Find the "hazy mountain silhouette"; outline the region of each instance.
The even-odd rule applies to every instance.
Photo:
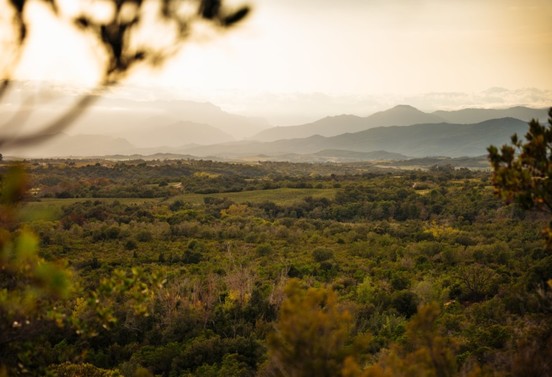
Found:
[[[139,147],[146,148],[151,148],[165,146],[173,147],[180,146],[187,144],[193,144],[208,145],[228,142],[235,140],[231,136],[223,132],[219,129],[209,125],[185,121],[178,121],[168,125],[149,127],[141,127],[136,131],[126,137],[131,143]],[[144,123],[155,124],[165,124],[159,123],[161,118],[166,123],[170,122],[170,118],[154,117],[145,121]]]
[[[332,143],[337,146],[347,146],[347,150],[368,150],[381,149],[391,152],[401,153],[412,157],[441,156],[455,157],[468,156],[478,156],[486,153],[486,149],[490,144],[500,145],[508,142],[512,133],[524,133],[527,128],[527,123],[513,118],[502,118],[469,125],[444,123],[434,124],[421,124],[404,127],[385,127],[364,131],[356,134],[342,135],[333,138]]]
[[[141,133],[143,128],[157,132],[178,122],[188,122],[207,125],[219,129],[222,133],[210,141],[200,137],[199,143],[215,143],[249,137],[271,126],[265,119],[249,117],[229,113],[210,103],[179,100],[155,99],[155,94],[148,95],[135,93],[117,94],[109,92],[100,97],[66,130],[67,134],[74,135],[88,134],[116,136],[131,139],[135,133]],[[76,100],[86,92],[82,88],[59,86],[53,83],[26,81],[13,82],[13,90],[0,104],[0,119],[10,119],[17,115],[20,110],[30,111],[25,117],[25,122],[21,126],[27,132],[37,129],[54,120],[72,107]],[[214,130],[205,131],[215,136]],[[200,136],[196,131],[196,137],[190,136],[192,140]],[[23,101],[26,97],[33,100]]]
[[[178,100],[133,100],[105,95],[68,130],[71,135],[63,135],[48,142],[25,150],[4,150],[4,154],[26,156],[86,156],[146,154],[164,153],[213,158],[248,158],[259,156],[265,159],[285,159],[301,161],[350,161],[402,159],[407,157],[446,156],[452,157],[485,155],[487,145],[507,143],[514,131],[523,136],[527,129],[527,121],[533,118],[547,119],[547,109],[533,109],[519,106],[508,109],[467,109],[455,111],[439,111],[429,114],[407,105],[401,105],[364,117],[352,115],[341,115],[323,118],[315,122],[298,126],[270,128],[258,133],[268,123],[260,119],[244,117],[228,113],[213,104]],[[59,114],[59,105],[56,101],[49,106],[41,106],[30,120],[44,123],[43,117]],[[5,106],[0,109],[1,116],[10,117]],[[249,140],[232,141],[253,134],[257,135]],[[72,98],[69,94],[61,100]]]
[[[361,117],[353,115],[343,115],[327,117],[311,123],[302,125],[286,127],[275,127],[267,129],[253,136],[251,139],[261,141],[273,141],[283,139],[303,138],[315,135],[328,136],[334,136],[345,133],[352,133],[361,131],[376,127],[389,126],[403,126],[421,123],[436,123],[443,122],[443,119],[436,115],[425,113],[411,106],[405,105],[398,105],[388,110],[375,113],[367,117]]]
[[[431,113],[450,123],[470,124],[482,122],[487,120],[510,117],[522,120],[528,122],[533,119],[538,119],[545,123],[548,118],[548,108],[537,109],[520,106],[504,109],[484,109],[470,108],[454,111],[438,111]]]
[[[89,109],[75,124],[71,129],[71,132],[80,132],[95,130],[102,133],[107,133],[127,137],[135,132],[137,128],[154,130],[168,126],[180,121],[207,125],[217,128],[223,133],[237,139],[248,137],[270,126],[267,121],[259,118],[250,118],[229,113],[210,103],[202,103],[182,100],[168,101],[135,101],[126,99],[112,98],[107,97],[99,100],[97,104]]]
[[[504,118],[491,120],[475,124],[458,124],[440,123],[420,124],[409,126],[401,126],[379,127],[355,133],[349,133],[331,137],[325,137],[317,135],[306,138],[280,140],[272,142],[242,142],[202,147],[188,148],[181,152],[199,156],[235,157],[261,154],[268,155],[277,155],[293,153],[312,154],[326,150],[344,150],[352,152],[363,152],[384,151],[413,157],[442,156],[456,157],[463,156],[479,156],[485,154],[487,146],[491,144],[498,145],[508,142],[513,133],[524,134],[527,128],[526,122],[511,118]]]
[[[62,135],[24,155],[30,156],[54,157],[59,156],[95,156],[120,154],[125,155],[137,154],[148,155],[159,153],[184,154],[204,158],[238,159],[251,158],[257,156],[261,159],[269,159],[295,161],[355,161],[378,160],[402,160],[409,157],[446,156],[450,157],[479,156],[486,154],[486,147],[491,144],[500,145],[508,142],[512,133],[525,134],[527,127],[526,122],[511,118],[491,120],[475,124],[458,124],[440,123],[420,124],[409,126],[400,126],[378,127],[355,133],[348,133],[331,137],[325,137],[317,135],[305,138],[277,140],[273,142],[241,141],[210,145],[190,145],[190,139],[177,137],[174,133],[169,133],[157,139],[165,145],[148,148],[135,147],[125,139],[101,135],[78,135],[74,136]],[[182,123],[176,123],[171,126],[182,130]],[[192,127],[207,127],[191,123]],[[17,156],[17,150],[9,154]],[[167,140],[172,136],[176,141]],[[180,142],[182,146],[175,146]]]
[[[69,135],[63,134],[51,139],[46,143],[37,145],[30,149],[18,150],[20,149],[13,149],[9,151],[12,156],[40,157],[101,156],[117,153],[126,155],[134,153],[136,148],[125,139],[102,135]]]
[[[219,107],[207,102],[205,103],[178,100],[176,101],[160,101],[156,102],[156,106],[163,109],[173,117],[183,120],[211,125],[232,136],[236,139],[246,138],[258,132],[271,126],[265,119],[246,117],[229,113],[224,111]]]
[[[473,108],[454,111],[438,111],[431,113],[426,113],[407,105],[399,105],[385,111],[375,113],[367,117],[361,117],[353,115],[343,115],[327,117],[311,123],[297,126],[285,127],[275,127],[264,130],[255,135],[250,139],[261,141],[274,141],[284,139],[303,138],[316,135],[327,136],[336,136],[340,134],[357,132],[377,127],[392,126],[403,126],[426,123],[427,124],[443,122],[461,124],[471,124],[483,122],[489,120],[509,117],[519,119],[527,122],[534,118],[544,121],[548,119],[548,109],[535,109],[521,106],[504,109],[479,109]]]

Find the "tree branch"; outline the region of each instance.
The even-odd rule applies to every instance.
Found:
[[[88,94],[83,97],[74,105],[70,109],[53,121],[47,124],[39,131],[29,135],[12,137],[6,136],[0,136],[0,147],[20,147],[27,146],[39,143],[49,139],[57,135],[66,129],[78,118],[82,115],[86,108],[93,104],[100,97],[95,94]]]

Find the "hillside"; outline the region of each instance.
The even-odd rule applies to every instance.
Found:
[[[315,135],[319,135],[328,137],[346,133],[353,133],[376,127],[397,125],[402,126],[420,123],[438,123],[444,120],[436,115],[425,113],[411,106],[405,105],[399,105],[385,111],[375,113],[367,117],[361,117],[353,115],[343,115],[327,117],[312,123],[302,125],[287,127],[278,127],[270,128],[259,133],[250,139],[261,141],[272,141],[283,139],[303,138]]]
[[[341,134],[358,132],[377,127],[396,126],[407,126],[417,124],[452,123],[459,124],[472,124],[479,123],[489,120],[511,117],[527,122],[534,118],[546,121],[547,117],[547,109],[537,109],[520,106],[504,109],[478,109],[472,108],[453,111],[438,111],[431,113],[426,113],[407,105],[399,105],[385,111],[378,112],[366,117],[351,115],[330,116],[308,124],[288,127],[274,127],[262,131],[251,138],[258,141],[273,141],[284,139],[305,138],[310,136],[319,135],[329,137]]]
[[[7,149],[12,156],[39,157],[58,157],[81,156],[102,156],[116,153],[127,155],[132,154],[136,150],[135,146],[128,142],[126,139],[103,135],[72,135],[62,134],[51,139],[46,143],[33,146],[32,149],[13,148]]]
[[[194,144],[207,145],[227,142],[235,140],[231,136],[214,127],[207,124],[198,123],[186,121],[178,121],[171,124],[148,127],[143,127],[135,132],[127,136],[127,139],[133,144],[140,147],[147,147],[152,148],[165,146],[172,147],[181,146],[184,144]],[[153,123],[155,119],[147,120]]]
[[[491,144],[499,145],[507,142],[513,133],[523,134],[526,130],[527,126],[525,122],[512,118],[491,120],[471,125],[442,123],[405,126],[379,127],[360,132],[344,134],[332,137],[314,136],[303,138],[276,141],[267,143],[255,142],[243,142],[185,149],[185,153],[200,156],[234,157],[261,154],[270,155],[277,155],[293,153],[310,154],[330,149],[357,152],[387,151],[413,157],[440,156],[456,157],[465,156],[478,156],[486,153],[487,146]]]
[[[520,106],[504,109],[486,109],[470,108],[453,111],[438,111],[431,113],[450,123],[454,123],[469,124],[482,122],[488,120],[509,117],[519,119],[528,122],[534,118],[538,119],[544,122],[547,120],[548,109],[537,109]]]

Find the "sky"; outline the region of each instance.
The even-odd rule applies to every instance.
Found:
[[[214,102],[226,109],[250,115],[265,116],[276,123],[289,124],[320,116],[324,111],[336,113],[358,112],[362,115],[389,105],[408,102],[425,110],[441,108],[504,106],[518,104],[538,106],[552,102],[552,76],[550,70],[552,56],[552,0],[250,0],[254,12],[241,26],[224,34],[210,32],[191,41],[161,70],[153,72],[141,70],[132,75],[126,83],[130,87],[161,87],[187,98]],[[87,39],[72,33],[68,26],[55,23],[38,5],[27,15],[35,24],[28,47],[17,75],[25,79],[76,81],[92,85],[97,79],[98,55]]]
[[[243,29],[205,46],[206,53],[193,49],[169,66],[163,79],[180,75],[189,84],[215,89],[221,87],[282,92],[306,91],[330,94],[357,93],[407,93],[484,90],[493,87],[521,88],[526,87],[552,87],[552,76],[549,69],[552,58],[552,2],[548,0],[447,0],[343,0],[339,1],[319,0],[264,0],[258,2],[251,20]],[[186,78],[184,66],[189,66],[198,71],[205,69],[217,73],[210,77],[199,75]]]

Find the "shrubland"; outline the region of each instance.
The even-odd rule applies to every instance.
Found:
[[[504,205],[494,194],[489,172],[442,167],[425,170],[382,170],[368,164],[229,163],[188,160],[163,161],[39,160],[28,161],[15,189],[3,163],[2,253],[0,362],[8,375],[113,376],[340,376],[549,376],[552,347],[551,296],[552,258],[542,233],[548,223],[545,214],[525,211],[515,203]],[[28,250],[24,261],[13,259],[17,248]],[[16,312],[13,299],[22,304]]]

